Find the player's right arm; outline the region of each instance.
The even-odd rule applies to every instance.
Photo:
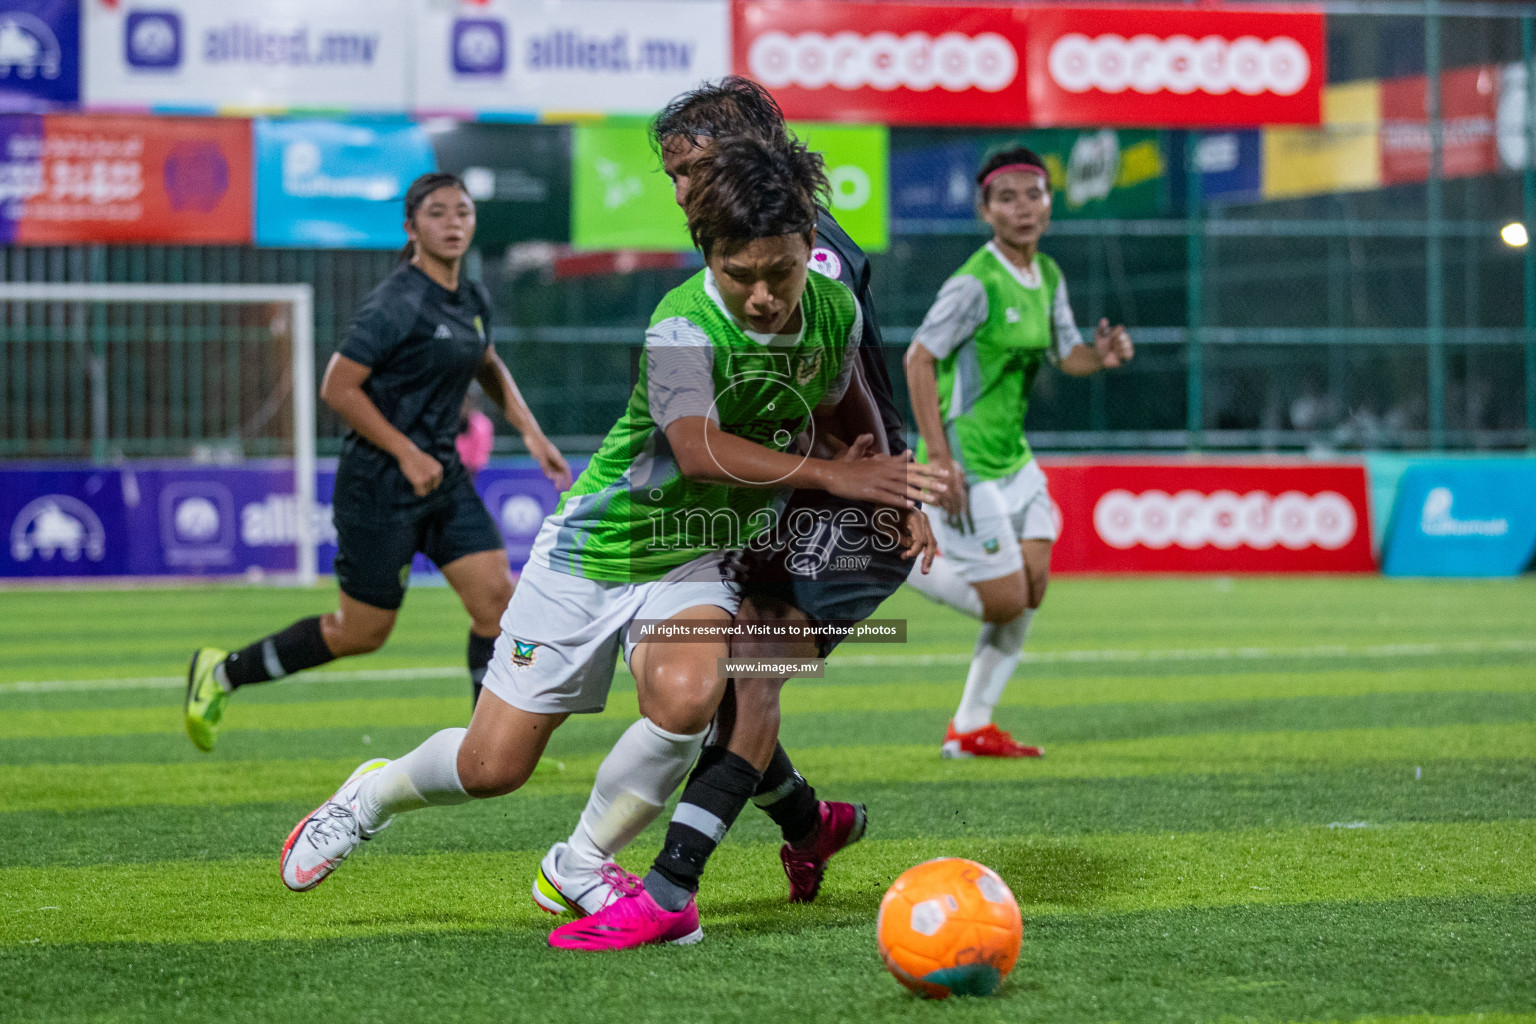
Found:
[[[869,501],[901,508],[914,508],[917,501],[929,501],[942,492],[941,473],[932,467],[914,463],[906,456],[872,455],[852,461],[819,459],[773,450],[725,431],[710,417],[694,416],[672,421],[665,431],[681,474],[694,480],[740,486],[823,490],[846,499]]]
[[[908,456],[874,456],[853,461],[818,459],[772,449],[722,430],[715,405],[714,348],[703,331],[685,318],[669,318],[653,326],[647,333],[647,396],[651,418],[664,432],[680,473],[690,479],[739,486],[822,490],[846,498],[908,508],[941,492],[942,473],[911,463]],[[844,374],[815,412],[824,415],[844,397],[850,374]]]
[[[424,452],[407,436],[388,421],[362,388],[372,369],[336,352],[327,366],[320,389],[320,397],[357,433],[395,458],[417,496],[424,496],[440,485],[443,475],[443,466],[436,458]]]
[[[944,427],[937,387],[936,363],[970,340],[987,315],[986,291],[978,279],[964,275],[950,278],[944,285],[914,336],[904,359],[904,363],[913,415],[926,446],[930,464],[949,469],[952,486],[937,502],[951,516],[964,515],[967,500],[963,468],[954,459]]]

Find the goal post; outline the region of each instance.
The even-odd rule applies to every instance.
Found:
[[[268,395],[262,410],[290,403],[295,514],[296,582],[308,586],[317,580],[316,475],[316,407],[313,286],[299,284],[0,283],[0,329],[7,344],[0,347],[0,377],[33,376],[39,379],[10,389],[0,385],[0,438],[13,434],[0,457],[71,454],[70,422],[79,421],[76,433],[88,433],[91,457],[173,456],[199,442],[226,440],[188,428],[187,393],[201,400],[205,383],[219,379],[220,366],[205,367],[199,343],[232,332],[237,336],[225,357],[239,374],[244,326],[239,316],[229,328],[223,315],[193,318],[194,325],[167,312],[176,308],[282,305],[288,307],[288,395]],[[108,351],[116,344],[124,350],[120,362],[150,363],[142,348],[151,344],[170,349],[169,363],[192,388],[188,393],[160,386],[164,409],[147,411],[146,418],[180,424],[184,429],[160,431],[165,437],[136,436],[137,446],[111,442],[111,423],[123,421],[126,413],[109,414],[110,394],[127,395],[143,405],[143,397],[131,394],[135,382],[155,391],[157,365],[109,366]],[[133,337],[143,318],[112,317],[101,310],[122,307],[160,307],[152,329],[157,338],[146,341]],[[90,353],[84,375],[54,352],[62,343]],[[189,375],[182,357],[196,352],[199,371]],[[240,396],[234,399],[236,421],[240,412]],[[131,352],[133,341],[140,340],[141,351]]]

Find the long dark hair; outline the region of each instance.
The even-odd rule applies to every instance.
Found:
[[[809,238],[815,227],[818,205],[826,200],[830,189],[822,156],[795,139],[774,146],[747,135],[721,139],[694,164],[685,209],[690,235],[707,259],[718,241],[742,245],[754,239],[799,233]]]
[[[783,113],[777,102],[763,86],[747,78],[733,75],[700,86],[673,99],[650,124],[651,143],[658,155],[669,138],[685,138],[693,142],[711,141],[736,136],[750,136],[774,145],[786,144],[789,136]]]
[[[456,187],[468,196],[468,191],[460,176],[446,172],[430,172],[417,177],[407,189],[404,200],[405,221],[412,221],[418,209],[430,194],[443,187]],[[412,259],[415,253],[415,242],[408,240],[398,256],[397,263],[403,263]]]

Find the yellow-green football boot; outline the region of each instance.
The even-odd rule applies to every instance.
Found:
[[[214,669],[227,657],[227,651],[205,646],[195,652],[190,662],[184,707],[186,730],[195,747],[205,752],[211,752],[216,742],[218,724],[222,716],[227,695],[214,675]]]

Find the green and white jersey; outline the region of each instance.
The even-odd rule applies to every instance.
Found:
[[[935,357],[939,405],[951,452],[964,467],[968,483],[999,479],[1017,471],[1033,457],[1023,431],[1030,388],[1043,362],[1056,362],[1083,341],[1075,324],[1061,270],[1051,257],[1039,253],[1027,271],[1011,264],[993,242],[986,243],[947,280],[913,338]],[[927,462],[926,445],[920,442],[916,454],[918,461]]]
[[[782,499],[778,489],[692,480],[681,475],[664,431],[672,422],[685,417],[709,417],[727,432],[782,452],[809,426],[813,410],[835,405],[845,393],[862,333],[862,315],[852,292],[838,281],[810,273],[802,300],[802,326],[796,335],[763,335],[744,327],[728,313],[710,272],[706,269],[666,295],[653,315],[635,385],[623,417],[612,427],[592,461],[544,524],[529,557],[553,569],[586,578],[627,583],[652,581],[703,554],[740,546],[772,524]]]

